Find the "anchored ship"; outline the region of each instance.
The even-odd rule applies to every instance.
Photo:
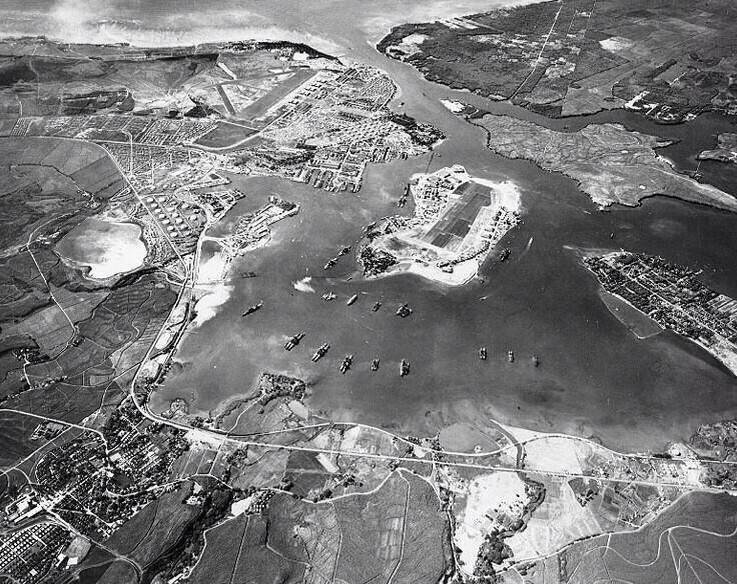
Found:
[[[304,339],[305,333],[301,332],[292,337],[284,344],[284,348],[288,351],[290,351],[299,344],[303,337]]]
[[[331,301],[335,299],[336,298],[336,294],[334,292],[330,291],[328,292],[327,292],[322,295],[322,299],[325,301]]]
[[[330,346],[328,343],[324,343],[316,350],[311,359],[314,363],[318,361],[328,352]]]
[[[403,303],[397,310],[395,314],[400,317],[404,318],[412,314],[412,310],[407,303]]]
[[[341,256],[345,255],[350,252],[351,248],[351,246],[344,246],[339,252],[339,256]]]
[[[259,276],[256,272],[252,271],[246,271],[240,273],[240,277],[243,278],[251,278]]]
[[[487,349],[485,346],[481,346],[483,347],[480,347],[478,352],[480,360],[486,360],[487,358]]]
[[[346,303],[349,306],[356,302],[356,301],[358,298],[358,294],[355,294],[349,298]]]
[[[540,361],[537,355],[533,355],[532,357],[532,361],[534,366],[537,367],[540,365]]]
[[[376,358],[372,360],[371,365],[370,367],[371,371],[377,371],[379,368],[380,360],[377,358]]]
[[[382,304],[380,301],[378,301],[374,303],[371,309],[374,312],[378,311],[381,308]]]
[[[248,316],[249,315],[259,310],[263,305],[263,301],[259,301],[258,303],[249,307],[248,307],[246,311],[242,313],[242,317]]]
[[[400,364],[400,377],[403,377],[409,374],[410,370],[410,363],[404,359],[403,358]]]
[[[328,270],[333,267],[336,263],[336,261],[335,259],[331,259],[324,265],[323,269],[326,270]]]
[[[514,352],[511,350],[509,350],[507,354],[508,361],[509,363],[513,363],[514,361]]]
[[[351,368],[353,356],[349,354],[345,356],[339,367],[340,373],[344,374]]]
[[[499,261],[501,262],[505,262],[509,257],[512,251],[508,248],[504,248],[506,249],[503,249],[500,255]]]

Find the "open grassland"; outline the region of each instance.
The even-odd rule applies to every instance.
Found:
[[[160,497],[150,503],[130,520],[107,541],[106,545],[117,552],[133,559],[144,567],[156,560],[177,542],[188,525],[198,514],[198,507],[184,504],[184,500],[191,490],[191,483],[183,483],[177,489]]]
[[[36,228],[58,215],[70,216],[79,213],[76,223],[80,221],[95,208],[122,190],[124,186],[123,180],[113,163],[102,148],[92,143],[47,137],[0,137],[0,226],[3,230],[0,246],[6,253],[26,243]]]
[[[45,443],[45,439],[37,443],[30,440],[33,431],[39,423],[39,419],[13,412],[1,411],[0,416],[0,443],[2,447],[0,451],[0,468],[4,468],[12,465],[30,454]]]
[[[727,193],[678,173],[656,150],[669,144],[655,136],[629,131],[619,124],[591,124],[577,132],[561,132],[545,128],[534,123],[504,115],[486,115],[474,122],[488,131],[487,147],[492,151],[506,157],[530,160],[545,170],[563,173],[579,183],[579,188],[597,204],[604,207],[614,204],[635,206],[644,198],[659,194],[737,212],[737,199]]]

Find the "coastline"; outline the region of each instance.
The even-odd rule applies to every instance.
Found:
[[[641,206],[643,200],[659,196],[676,199],[687,203],[700,205],[722,211],[732,213],[737,212],[737,197],[730,194],[708,184],[700,183],[687,175],[678,171],[672,161],[666,157],[656,153],[657,158],[664,160],[672,169],[675,175],[680,178],[702,187],[709,187],[724,194],[728,199],[729,205],[717,205],[712,202],[661,192],[646,193],[632,201],[616,200],[601,197],[586,191],[582,185],[582,180],[564,170],[558,170],[545,168],[534,159],[526,156],[509,156],[498,152],[491,148],[492,138],[490,130],[481,123],[477,123],[475,119],[482,119],[487,115],[498,115],[487,113],[478,118],[463,117],[469,124],[483,129],[486,135],[486,147],[490,153],[512,160],[522,160],[533,164],[545,172],[561,174],[574,182],[578,191],[587,197],[597,206],[599,211],[605,211],[611,207],[618,206],[629,208],[636,208]],[[672,141],[668,141],[663,144],[658,144],[653,150],[671,145]],[[619,124],[625,131],[630,132],[624,125]]]
[[[470,259],[455,265],[452,272],[445,272],[436,267],[410,260],[403,260],[381,273],[369,276],[364,276],[365,281],[378,280],[401,274],[412,274],[423,278],[440,285],[449,287],[462,286],[470,282],[478,275],[479,265],[475,259]],[[456,270],[456,268],[463,266],[463,270]]]

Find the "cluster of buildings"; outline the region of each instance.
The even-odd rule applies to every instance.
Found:
[[[254,212],[245,214],[239,218],[231,234],[222,241],[223,246],[232,257],[248,249],[252,249],[270,238],[270,225],[299,212],[299,205],[271,196],[268,204]]]
[[[471,178],[462,166],[452,166],[433,173],[415,176],[400,202],[411,192],[415,202],[414,216],[408,220],[401,218],[387,218],[368,228],[367,235],[370,245],[363,250],[361,256],[366,274],[377,273],[377,266],[390,267],[398,262],[411,261],[451,274],[456,266],[470,260],[480,262],[499,242],[506,233],[519,222],[520,211],[518,195],[512,184],[488,184]]]
[[[260,135],[264,140],[261,153],[250,149],[254,163],[294,179],[328,191],[350,190],[355,192],[360,189],[365,168],[369,162],[386,162],[427,151],[427,143],[432,143],[440,137],[437,131],[402,119],[391,113],[387,106],[396,91],[393,82],[381,72],[365,67],[353,67],[345,70],[324,70],[317,73],[269,109],[265,118],[271,120]],[[273,164],[268,152],[274,150],[292,153],[279,164]],[[426,137],[418,139],[418,134],[433,134]]]
[[[710,289],[699,280],[696,273],[687,268],[671,264],[659,257],[621,251],[600,255],[591,255],[585,258],[585,264],[598,278],[605,290],[623,299],[648,316],[660,325],[686,337],[704,347],[737,374],[737,301]]]
[[[690,108],[682,108],[672,104],[663,103],[656,98],[656,101],[651,101],[653,96],[649,98],[650,91],[645,90],[640,93],[624,104],[625,109],[641,112],[646,116],[660,123],[670,124],[683,123],[696,119],[697,115]]]
[[[126,401],[109,418],[101,434],[92,431],[82,432],[49,449],[35,464],[35,484],[23,486],[0,511],[0,573],[21,584],[33,584],[52,581],[83,560],[91,547],[90,540],[103,540],[159,494],[172,488],[168,476],[172,464],[189,446],[183,433],[144,419],[133,405]],[[53,429],[41,424],[34,433],[45,436]]]
[[[215,155],[181,147],[115,142],[100,142],[126,175],[135,192],[137,208],[135,215],[143,224],[152,224],[151,236],[158,239],[163,234],[182,254],[193,250],[203,227],[208,219],[204,210],[198,205],[197,196],[191,195],[193,191],[221,186],[230,182],[215,171],[221,167]]]
[[[193,142],[216,127],[216,122],[208,119],[181,119],[157,118],[144,116],[107,114],[98,115],[46,116],[40,117],[32,116],[20,117],[11,131],[11,136],[50,136],[83,139],[95,141],[102,140],[117,141],[155,146],[171,146]]]
[[[48,450],[37,462],[35,469],[36,481],[32,491],[19,494],[4,511],[9,523],[19,525],[35,517],[52,517],[58,522],[72,527],[78,533],[104,539],[152,499],[162,484],[166,484],[168,471],[172,461],[188,448],[188,444],[179,432],[144,419],[133,407],[124,405],[112,415],[103,432],[104,437],[92,432],[85,432]]]
[[[69,559],[64,553],[73,539],[73,535],[64,527],[56,523],[43,521],[30,525],[0,538],[0,574],[18,584],[34,584],[45,582],[50,570],[62,564],[66,565]]]

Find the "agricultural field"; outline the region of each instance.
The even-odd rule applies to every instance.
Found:
[[[727,0],[713,0],[694,7],[675,0],[633,6],[626,0],[563,0],[536,3],[428,23],[400,25],[379,42],[378,49],[391,57],[411,63],[428,79],[458,89],[466,89],[493,99],[510,99],[515,103],[552,117],[579,115],[614,108],[632,109],[663,123],[678,122],[706,110],[736,113],[737,101],[730,79],[735,63],[731,25],[735,15],[735,6]]]
[[[734,568],[732,560],[737,530],[735,519],[736,504],[733,497],[703,493],[689,493],[681,496],[645,527],[591,537],[585,537],[568,545],[560,551],[528,562],[523,561],[500,574],[500,580],[506,584],[526,582],[532,584],[569,582],[579,584],[587,584],[601,579],[649,584],[680,581],[705,583],[723,581],[723,574],[731,574]]]
[[[203,556],[195,567],[189,580],[193,583],[232,584],[236,583],[269,581],[293,584],[300,583],[304,567],[299,563],[287,561],[267,547],[268,533],[268,524],[265,518],[259,515],[247,515],[243,514],[223,523],[206,534],[205,550]]]
[[[266,574],[266,581],[293,582],[307,582],[311,584],[326,584],[331,581],[349,583],[371,576],[378,580],[408,583],[438,581],[445,573],[450,552],[447,525],[434,489],[424,480],[404,470],[391,475],[378,489],[370,493],[349,495],[315,504],[278,493],[269,499],[267,511],[261,514],[239,514],[207,532],[203,556],[192,572],[191,582],[261,582]]]

